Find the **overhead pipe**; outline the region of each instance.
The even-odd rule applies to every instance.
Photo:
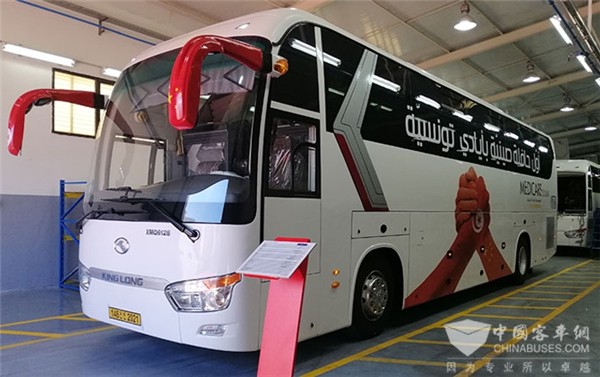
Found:
[[[600,75],[600,48],[582,19],[577,9],[570,0],[561,1],[559,2],[566,11],[562,13],[556,1],[552,0],[547,0],[561,20],[580,50],[590,61],[592,70],[598,75]],[[574,31],[571,25],[572,24],[576,27],[579,34]],[[567,20],[563,13],[567,13],[571,19]]]
[[[571,19],[583,37],[583,42],[588,48],[589,57],[595,60],[596,65],[597,73],[600,73],[600,47],[598,44],[597,36],[594,35],[590,27],[587,27],[586,24],[577,9],[574,5],[571,0],[568,0],[562,5],[566,8]],[[588,12],[589,16],[590,16],[589,21],[591,26],[591,13]]]
[[[24,0],[16,0],[17,2],[22,4],[27,5],[58,15],[89,25],[93,26],[97,28],[101,28],[102,30],[110,32],[151,46],[157,44],[137,37],[123,32],[103,25],[99,23],[95,23],[60,11],[37,4]]]

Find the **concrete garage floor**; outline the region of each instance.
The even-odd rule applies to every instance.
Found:
[[[600,260],[579,256],[561,255],[538,267],[524,285],[516,287],[500,281],[457,294],[407,311],[380,336],[366,341],[354,341],[344,330],[301,343],[298,347],[295,376],[508,376],[599,376],[600,370]],[[70,290],[47,289],[4,293],[0,296],[0,376],[56,376],[62,374],[72,376],[255,376],[259,353],[228,353],[195,348],[148,337],[91,320],[82,315],[78,293]],[[459,334],[475,332],[489,324],[489,334],[480,348]],[[444,325],[449,325],[458,336],[451,344]]]

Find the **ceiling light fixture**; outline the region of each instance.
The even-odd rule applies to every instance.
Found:
[[[68,58],[44,52],[27,48],[21,46],[5,43],[2,48],[3,51],[14,54],[31,58],[48,62],[69,67],[73,67],[75,64],[75,60]]]
[[[110,77],[117,78],[120,76],[121,72],[121,71],[116,69],[105,67],[102,71],[103,74]]]
[[[572,45],[573,43],[572,41],[563,27],[561,19],[556,15],[549,19],[552,24],[559,34],[567,44]]]
[[[492,124],[488,123],[484,123],[484,128],[485,128],[490,131],[495,132],[500,132],[501,129],[498,127]]]
[[[454,110],[452,113],[453,115],[469,122],[471,122],[473,118],[473,116],[466,114],[459,110]]]
[[[454,29],[461,31],[468,31],[474,29],[477,25],[476,21],[470,15],[470,7],[466,0],[461,4],[460,11],[462,15],[458,23],[454,25]]]
[[[540,77],[535,73],[535,69],[533,64],[531,61],[527,61],[527,70],[528,74],[527,75],[522,81],[526,83],[532,83],[536,82],[540,80]]]
[[[598,78],[596,78],[595,81],[598,86],[600,86],[600,77]]]
[[[586,131],[593,131],[597,130],[597,127],[595,126],[588,126],[583,129]]]
[[[561,112],[570,112],[574,110],[574,106],[573,108],[570,104],[571,99],[569,97],[565,97],[565,102],[564,104],[560,109]]]
[[[400,92],[401,88],[401,86],[395,83],[375,75],[372,78],[372,82],[377,85],[394,92]]]
[[[440,109],[441,107],[440,103],[426,96],[422,95],[418,95],[415,99],[420,102],[428,105],[437,109]]]
[[[583,53],[579,53],[576,57],[579,62],[582,66],[588,73],[592,73],[592,70],[586,60],[586,55]]]
[[[291,47],[297,50],[305,53],[315,57],[317,56],[316,48],[308,44],[297,39],[292,39],[291,43]],[[323,58],[324,62],[337,67],[341,66],[341,60],[327,53],[323,52]]]

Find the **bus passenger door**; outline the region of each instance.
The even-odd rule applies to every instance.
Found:
[[[265,135],[265,152],[263,188],[264,197],[263,218],[263,236],[265,240],[273,239],[279,236],[309,238],[318,244],[309,257],[308,275],[320,273],[320,251],[321,205],[319,185],[319,176],[318,119],[271,109],[267,123],[267,135]]]
[[[320,189],[319,142],[318,138],[319,120],[294,113],[271,109],[267,117],[263,171],[263,239],[270,240],[279,236],[308,238],[317,244],[309,256],[308,273],[305,285],[304,302],[301,318],[299,340],[318,335],[320,326],[318,303],[320,299],[319,281],[321,264],[321,208]],[[266,303],[266,284],[263,284],[261,299]],[[264,313],[260,318],[264,320]]]

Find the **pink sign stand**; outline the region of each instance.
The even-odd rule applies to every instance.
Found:
[[[275,279],[268,277],[270,284],[265,317],[257,375],[258,377],[293,376],[301,313],[308,262],[308,258],[305,258],[289,279]],[[274,241],[295,242],[311,242],[306,238],[290,238],[278,237]]]

